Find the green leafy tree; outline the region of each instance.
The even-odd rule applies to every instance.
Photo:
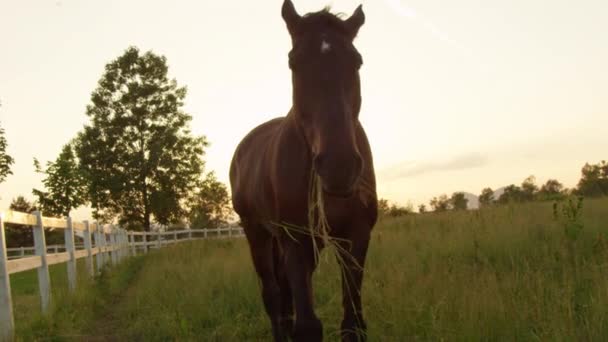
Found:
[[[536,182],[536,178],[532,175],[528,177],[522,182],[521,188],[522,192],[522,200],[525,201],[530,201],[534,200],[536,195],[538,191],[538,187],[535,182]]]
[[[450,199],[444,194],[443,194],[438,197],[434,197],[430,202],[430,205],[434,212],[441,212],[446,211],[449,209],[450,205]]]
[[[414,212],[413,206],[410,202],[407,206],[401,206],[395,203],[389,203],[389,201],[385,199],[380,199],[378,202],[378,210],[379,216],[384,217],[397,217],[406,215]]]
[[[390,207],[388,211],[388,216],[393,217],[398,217],[403,216],[414,213],[413,205],[409,204],[405,206],[401,206],[397,204],[393,203]]]
[[[6,239],[8,248],[26,247],[30,247],[34,245],[32,226],[21,225],[8,223],[5,226]],[[36,204],[29,201],[23,196],[18,196],[12,200],[8,209],[24,213],[31,213],[34,211],[38,210]],[[64,237],[63,230],[45,228],[45,237],[47,245],[62,244],[64,243]]]
[[[480,207],[486,207],[490,205],[494,202],[494,192],[492,189],[488,187],[489,188],[484,188],[479,196],[479,201]]]
[[[468,206],[468,200],[465,196],[464,192],[457,192],[453,193],[449,201],[449,205],[452,210],[466,210]]]
[[[501,204],[504,204],[512,202],[523,202],[525,198],[525,197],[524,193],[520,187],[512,184],[504,188],[504,191],[499,198],[497,202]]]
[[[32,227],[28,226],[6,223],[5,230],[7,243],[7,247],[12,248],[33,246],[33,232]],[[9,209],[24,213],[30,213],[37,210],[36,206],[32,203],[28,201],[22,196],[18,196],[12,200]]]
[[[608,164],[606,161],[602,161],[597,164],[590,164],[586,163],[581,170],[581,178],[578,183],[576,191],[579,195],[591,197],[608,196]]]
[[[418,208],[418,212],[421,214],[426,213],[427,211],[426,205],[424,204],[420,204]]]
[[[131,46],[119,57],[106,65],[105,72],[91,96],[91,103],[87,108],[87,114],[91,121],[79,135],[76,149],[80,164],[87,178],[89,196],[96,218],[106,220],[117,217],[120,223],[134,229],[150,230],[152,220],[163,225],[174,223],[187,216],[188,210],[187,201],[198,189],[204,169],[204,149],[208,144],[204,136],[193,136],[189,128],[191,116],[182,110],[187,88],[178,86],[176,80],[168,78],[168,68],[165,57],[149,52],[141,54],[137,48]]]
[[[387,199],[382,199],[382,198],[378,200],[378,214],[380,217],[387,216],[390,209],[390,206]]]
[[[71,144],[67,144],[63,146],[60,154],[54,162],[48,162],[45,169],[42,168],[38,160],[34,158],[34,165],[37,172],[46,175],[42,182],[47,190],[33,189],[33,194],[38,197],[38,203],[44,216],[57,216],[62,217],[69,216],[71,211],[87,203],[87,194],[86,181],[81,170],[79,168],[78,163]]]
[[[8,146],[5,136],[5,130],[0,126],[0,184],[6,180],[6,177],[12,174],[11,166],[14,162],[14,160],[11,156],[7,154],[6,150]]]
[[[563,185],[558,181],[554,179],[550,179],[544,184],[543,184],[538,192],[538,198],[541,200],[555,200],[562,199],[566,196],[566,191]]]
[[[228,191],[226,185],[218,181],[214,173],[209,173],[201,185],[200,191],[193,200],[194,205],[191,208],[189,216],[190,218],[190,224],[192,228],[212,228],[221,226],[227,224],[229,218],[232,213]]]

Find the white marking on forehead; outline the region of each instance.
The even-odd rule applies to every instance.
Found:
[[[321,53],[325,53],[331,50],[331,45],[327,42],[324,40],[322,40],[321,47]]]

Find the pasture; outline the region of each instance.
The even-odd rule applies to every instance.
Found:
[[[550,202],[499,206],[476,211],[434,213],[382,219],[374,229],[367,263],[363,289],[363,305],[369,328],[369,341],[442,340],[452,341],[505,340],[537,341],[608,340],[608,199],[585,200],[581,210],[574,208],[564,213],[561,204],[555,211]],[[245,239],[188,241],[152,251],[148,255],[129,258],[119,265],[106,270],[93,281],[82,276],[78,282],[92,282],[89,287],[79,286],[74,295],[67,295],[67,285],[64,279],[65,265],[53,265],[51,269],[54,301],[50,316],[41,317],[36,292],[35,270],[11,276],[18,340],[147,340],[267,341],[271,339],[270,326],[259,296],[258,284]],[[316,310],[323,323],[326,341],[338,340],[338,329],[341,318],[341,294],[338,268],[330,251],[325,251],[314,278]]]

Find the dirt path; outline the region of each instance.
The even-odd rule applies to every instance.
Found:
[[[125,277],[123,285],[109,291],[106,295],[107,297],[104,302],[96,311],[95,318],[83,333],[81,341],[120,341],[126,339],[119,334],[125,324],[120,314],[120,309],[128,296],[135,291],[139,282],[139,274],[145,263],[143,258],[128,260],[131,264],[126,266],[128,269],[115,270],[124,273],[124,275],[118,275]]]

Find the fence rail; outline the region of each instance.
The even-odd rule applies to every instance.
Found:
[[[100,272],[103,266],[109,263],[115,265],[125,258],[140,253],[147,253],[150,249],[162,247],[183,241],[214,238],[227,238],[243,236],[242,228],[238,227],[193,229],[159,232],[142,232],[128,231],[112,225],[91,224],[87,221],[73,222],[71,218],[62,219],[43,217],[39,211],[29,214],[13,211],[0,212],[0,341],[11,341],[14,336],[14,323],[10,283],[10,274],[37,269],[42,312],[47,314],[51,300],[51,283],[47,266],[66,262],[69,288],[72,291],[76,289],[76,259],[85,258],[86,271],[91,277]],[[33,229],[34,247],[7,248],[4,225],[7,223],[28,226],[22,229]],[[65,244],[46,246],[44,228],[64,229]],[[75,243],[75,235],[82,235],[82,243]]]

